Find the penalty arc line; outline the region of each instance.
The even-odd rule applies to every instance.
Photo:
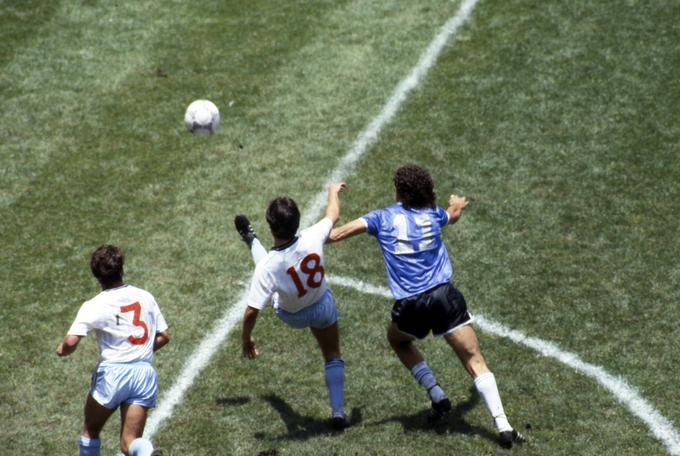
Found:
[[[609,391],[636,416],[644,422],[656,438],[663,443],[669,453],[674,456],[680,456],[680,437],[669,420],[662,415],[649,403],[644,399],[636,389],[628,384],[623,378],[615,376],[605,371],[602,367],[583,361],[578,354],[562,350],[557,344],[534,337],[529,336],[483,316],[475,314],[475,324],[483,331],[499,337],[507,338],[516,343],[532,349],[544,356],[553,358],[580,373],[592,378]],[[386,288],[373,285],[351,278],[339,276],[327,276],[327,280],[331,284],[353,289],[362,293],[393,299],[391,292]]]
[[[353,166],[376,140],[383,127],[390,122],[411,91],[416,87],[434,64],[447,42],[468,19],[478,0],[464,0],[455,15],[445,23],[420,57],[418,62],[404,79],[400,81],[380,112],[361,133],[330,176],[329,182],[342,180],[351,173]],[[150,440],[160,428],[164,421],[172,416],[175,407],[181,403],[186,392],[239,321],[246,306],[246,297],[247,289],[245,289],[235,304],[228,308],[222,318],[216,323],[211,331],[201,342],[198,347],[189,357],[171,388],[160,398],[158,407],[151,413],[147,421],[144,434]],[[309,226],[318,217],[326,203],[326,193],[324,189],[315,196],[301,221],[301,227]]]

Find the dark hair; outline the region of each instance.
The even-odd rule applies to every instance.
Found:
[[[288,240],[294,237],[299,227],[300,219],[300,212],[294,200],[287,197],[277,197],[270,202],[266,212],[266,219],[270,227],[271,232],[274,237],[283,240]]]
[[[102,286],[105,289],[122,282],[124,260],[124,256],[121,249],[113,245],[102,245],[95,250],[91,258],[90,265],[92,273]]]
[[[433,207],[435,203],[436,196],[433,190],[433,182],[430,175],[426,169],[414,164],[407,164],[398,168],[393,179],[396,191],[397,199],[406,207],[416,208]]]

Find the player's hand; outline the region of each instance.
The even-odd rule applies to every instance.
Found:
[[[256,348],[255,340],[251,337],[242,341],[242,353],[243,357],[245,357],[249,359],[253,359],[257,357],[259,353]]]
[[[338,183],[331,183],[329,186],[329,192],[334,193],[339,193],[343,191],[347,188],[347,184],[345,182],[342,182]]]
[[[468,201],[466,197],[462,196],[463,197],[453,194],[451,194],[449,199],[448,206],[457,210],[461,210],[465,209],[468,205]]]
[[[60,342],[57,347],[56,350],[56,354],[61,357],[62,356],[64,356],[63,343],[64,342]]]

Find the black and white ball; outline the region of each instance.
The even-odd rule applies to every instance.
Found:
[[[220,115],[217,106],[209,100],[200,99],[194,101],[187,107],[184,119],[187,129],[194,134],[201,136],[209,136],[218,128],[220,121]]]

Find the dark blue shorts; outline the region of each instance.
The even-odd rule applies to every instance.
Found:
[[[392,320],[400,331],[419,339],[425,338],[431,330],[435,336],[444,335],[472,321],[472,317],[468,312],[466,302],[462,293],[451,284],[447,282],[419,294],[396,301],[391,312]]]

